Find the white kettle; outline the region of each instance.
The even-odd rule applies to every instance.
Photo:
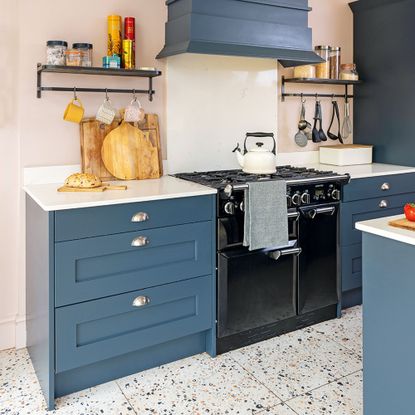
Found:
[[[277,162],[276,155],[276,142],[273,133],[265,133],[260,132],[256,133],[247,133],[244,143],[244,148],[243,153],[238,143],[237,147],[232,151],[236,153],[238,162],[245,173],[254,174],[271,174],[276,172],[276,166]],[[263,142],[257,142],[256,147],[249,150],[247,150],[247,141],[249,137],[264,138],[271,137],[274,143],[272,151],[262,147],[265,145]]]

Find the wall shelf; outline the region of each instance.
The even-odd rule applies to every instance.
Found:
[[[327,79],[309,78],[286,78],[282,75],[281,86],[281,99],[283,103],[286,97],[297,97],[336,98],[343,98],[347,101],[354,96],[349,94],[349,86],[358,85],[362,83],[359,79],[358,81],[344,80]],[[313,93],[315,94],[307,93],[286,93],[286,83],[299,84],[329,85],[339,85],[345,87],[345,94],[325,94]]]
[[[156,91],[153,88],[153,78],[163,75],[162,72],[157,70],[149,70],[133,69],[135,70],[95,67],[77,67],[69,66],[43,65],[38,62],[37,69],[37,98],[42,98],[42,91],[69,92],[76,90],[77,92],[98,93],[103,92],[112,93],[147,94],[151,102]],[[125,77],[148,78],[148,89],[125,89],[103,88],[77,88],[46,86],[42,85],[42,73],[78,74],[76,75],[116,76]]]

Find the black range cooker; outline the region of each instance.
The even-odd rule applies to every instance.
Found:
[[[323,172],[312,169],[284,166],[278,168],[274,175],[253,175],[234,170],[177,174],[174,176],[218,189],[217,208],[217,352],[221,353],[336,317],[338,316],[341,291],[340,273],[338,268],[339,224],[339,205],[343,185],[351,180],[349,175],[341,175],[331,172]],[[289,246],[269,247],[255,251],[250,251],[242,245],[244,230],[244,200],[247,183],[262,180],[285,180],[287,184],[287,219],[289,223]]]

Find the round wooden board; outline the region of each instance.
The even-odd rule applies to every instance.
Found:
[[[123,122],[121,125],[109,133],[105,138],[102,146],[101,153],[103,162],[107,170],[115,177],[122,180],[130,180],[137,179],[139,175],[139,161],[137,155],[139,151],[141,143],[145,140],[144,135],[142,131],[126,122]]]

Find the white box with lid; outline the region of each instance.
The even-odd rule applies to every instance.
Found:
[[[369,145],[359,145],[352,144],[348,145],[320,146],[320,163],[339,166],[343,166],[367,164],[371,164],[373,159],[373,146]]]

